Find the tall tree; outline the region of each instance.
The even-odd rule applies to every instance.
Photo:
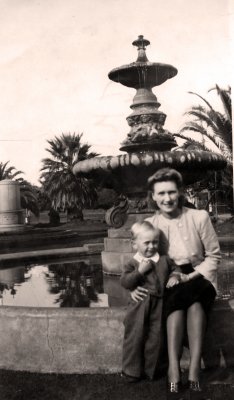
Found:
[[[45,193],[49,198],[51,200],[52,206],[55,210],[59,209],[66,210],[69,212],[80,212],[84,207],[91,206],[96,199],[96,192],[94,184],[91,180],[74,175],[73,170],[74,165],[78,162],[99,155],[94,152],[90,152],[90,145],[86,143],[81,143],[81,141],[83,134],[72,134],[68,133],[47,141],[49,143],[50,147],[46,149],[52,157],[43,159],[42,161],[43,165],[41,169],[42,173],[40,178]]]

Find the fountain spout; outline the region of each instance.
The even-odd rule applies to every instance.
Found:
[[[146,48],[150,43],[151,42],[146,39],[145,40],[143,35],[139,35],[137,40],[133,41],[132,44],[132,45],[137,47],[138,51],[138,57],[136,61],[137,62],[147,62],[148,60],[148,59],[145,52]]]

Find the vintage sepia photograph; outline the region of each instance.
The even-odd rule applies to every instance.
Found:
[[[0,348],[0,400],[232,400],[234,396],[234,219],[232,107],[234,20],[234,1],[228,0],[0,0]]]

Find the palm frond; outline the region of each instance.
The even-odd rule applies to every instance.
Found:
[[[232,161],[232,151],[233,147],[232,140],[232,136],[231,107],[231,103],[230,92],[221,89],[217,84],[215,88],[220,96],[225,108],[226,114],[223,114],[215,110],[209,102],[202,96],[194,92],[188,92],[194,95],[201,99],[206,105],[206,107],[200,105],[191,107],[185,114],[193,119],[186,122],[178,134],[185,136],[193,132],[199,133],[201,136],[201,141],[204,145],[204,138],[206,138],[212,142],[216,146],[217,150],[223,154],[230,164]]]
[[[187,93],[192,94],[198,97],[204,101],[211,110],[213,110],[213,108],[209,102],[204,98],[200,95],[194,92],[190,91]]]
[[[232,119],[232,109],[231,94],[231,90],[230,86],[227,90],[222,89],[216,84],[214,88],[209,89],[208,92],[213,91],[211,90],[216,90],[221,99],[226,115],[227,118],[231,123]]]

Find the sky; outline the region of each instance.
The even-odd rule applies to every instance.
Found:
[[[83,140],[92,145],[92,150],[104,155],[113,155],[120,154],[119,147],[129,131],[126,117],[131,113],[130,106],[136,91],[109,80],[108,73],[111,69],[135,61],[137,57],[137,49],[130,44],[141,34],[151,42],[147,49],[147,56],[150,61],[171,64],[179,70],[177,76],[152,90],[161,104],[160,110],[167,114],[165,128],[173,133],[179,131],[185,121],[184,113],[190,106],[199,104],[199,100],[188,91],[196,92],[207,98],[214,107],[223,111],[215,91],[208,92],[216,83],[223,88],[227,88],[232,83],[233,75],[232,48],[233,26],[231,19],[234,9],[232,0],[60,0],[0,0],[0,162],[6,162],[25,172],[24,178],[37,185],[42,164],[41,160],[49,155],[47,141],[64,133],[83,133]]]

